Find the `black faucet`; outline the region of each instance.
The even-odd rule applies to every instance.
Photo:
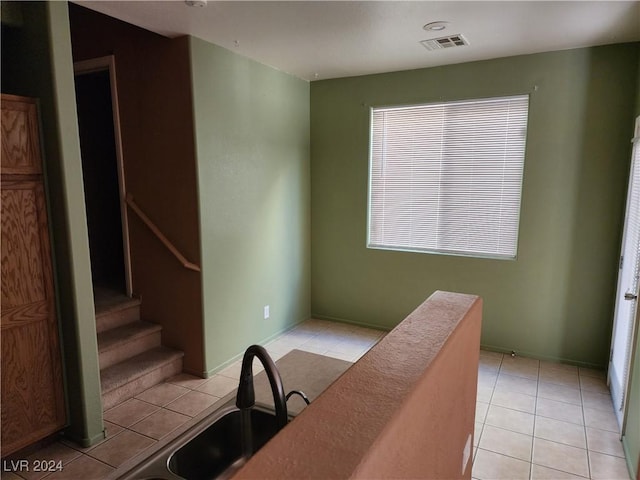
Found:
[[[239,386],[237,391],[236,406],[241,410],[242,438],[242,444],[243,455],[250,456],[253,454],[253,446],[251,430],[251,419],[250,412],[255,404],[255,398],[252,367],[253,358],[256,357],[261,361],[267,375],[272,391],[276,413],[276,423],[278,431],[287,424],[288,419],[286,401],[282,380],[275,364],[265,349],[259,345],[252,345],[245,351],[242,363]]]

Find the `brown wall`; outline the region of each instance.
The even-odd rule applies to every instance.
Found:
[[[194,137],[191,90],[189,48],[186,38],[170,39],[69,3],[74,62],[109,55],[115,56],[126,189],[150,218],[176,247],[192,262],[200,265],[200,246]],[[184,350],[184,370],[199,375],[204,371],[203,349],[202,287],[200,273],[184,269],[129,209],[129,219],[134,293],[142,296],[142,316],[163,326],[163,345]]]
[[[476,395],[482,309],[480,297],[437,291],[345,373],[283,430],[257,453],[234,478],[319,478],[448,478],[471,478]],[[466,444],[468,456],[466,463],[464,453]]]

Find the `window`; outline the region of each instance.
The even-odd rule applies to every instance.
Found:
[[[368,238],[367,247],[372,248],[427,252],[498,258],[516,258],[528,108],[528,95],[509,97],[397,107],[372,108],[371,113],[371,127]]]

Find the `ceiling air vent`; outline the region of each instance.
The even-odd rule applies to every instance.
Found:
[[[469,45],[468,41],[460,34],[453,35],[437,38],[432,39],[424,40],[420,42],[423,46],[429,50],[437,50],[468,45]]]

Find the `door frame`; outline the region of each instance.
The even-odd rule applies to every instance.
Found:
[[[119,107],[116,76],[116,68],[114,55],[111,55],[82,61],[74,62],[74,77],[95,72],[105,71],[109,72],[112,107],[113,125],[114,131],[119,197],[122,228],[125,278],[126,296],[132,297],[132,275],[130,245],[130,239],[128,223],[128,214],[126,200],[126,186],[124,172],[124,166],[122,150],[122,140],[121,136]]]
[[[640,116],[636,118],[634,136],[631,141],[633,143],[629,173],[629,180],[627,190],[627,199],[625,205],[625,211],[618,274],[618,279],[616,287],[615,308],[614,312],[607,379],[607,383],[611,391],[611,364],[613,360],[613,355],[618,317],[620,295],[624,295],[626,289],[623,283],[622,272],[624,257],[623,257],[628,231],[627,227],[630,207],[633,176],[635,169],[640,169]],[[629,350],[623,372],[623,378],[617,380],[622,381],[621,390],[622,406],[614,405],[614,411],[621,409],[622,413],[620,418],[616,412],[616,418],[619,422],[621,437],[625,434],[628,414],[628,400],[635,356],[638,353],[635,348],[640,322],[640,309],[638,305],[638,296],[640,292],[630,292],[635,294],[633,316],[630,320],[630,336],[627,340]],[[640,290],[640,281],[636,287]]]

